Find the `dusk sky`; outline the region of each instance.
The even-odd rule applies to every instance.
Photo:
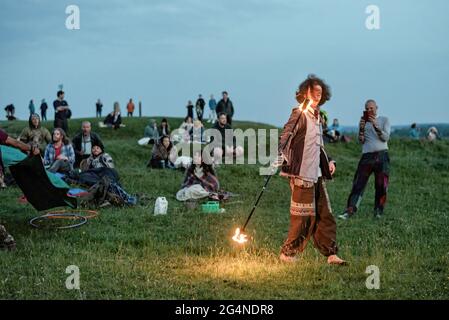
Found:
[[[373,98],[378,102],[380,114],[388,116],[393,124],[400,125],[413,123],[449,122],[449,0],[418,1],[344,0],[338,1],[258,0],[114,0],[100,1],[0,0],[0,103],[2,120],[6,104],[15,103],[17,116],[23,120],[28,116],[28,101],[33,98],[37,107],[43,97],[52,104],[59,84],[64,84],[65,95],[75,117],[95,116],[95,101],[100,97],[104,104],[104,113],[112,109],[113,101],[119,101],[123,112],[130,97],[143,103],[144,115],[185,117],[187,99],[195,101],[199,93],[206,97],[212,93],[219,98],[223,89],[228,91],[236,109],[235,119],[263,122],[281,126],[286,121],[295,102],[294,93],[299,83],[311,72],[326,80],[332,89],[333,97],[324,107],[331,118],[339,118],[343,125],[356,125],[366,99]],[[65,7],[74,4],[80,8],[80,30],[67,30]],[[380,30],[368,30],[365,25],[368,14],[364,11],[369,4],[380,8]],[[53,110],[48,116],[53,119]]]

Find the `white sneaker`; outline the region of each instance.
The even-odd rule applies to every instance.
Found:
[[[346,212],[344,212],[344,213],[338,216],[338,218],[343,220],[347,220],[352,216],[350,215]]]

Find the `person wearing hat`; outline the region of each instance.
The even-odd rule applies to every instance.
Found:
[[[83,121],[82,124],[81,131],[73,138],[72,143],[74,148],[75,154],[75,163],[74,167],[77,168],[79,167],[82,160],[89,158],[92,152],[92,148],[94,144],[99,146],[104,149],[103,143],[102,142],[100,136],[91,130],[91,123],[88,121]]]
[[[33,144],[39,147],[40,152],[43,153],[47,144],[52,142],[52,137],[48,129],[41,126],[41,120],[38,114],[34,113],[29,117],[29,123],[28,127],[24,128],[18,138],[21,142],[28,144]]]
[[[92,144],[92,151],[89,157],[87,158],[86,163],[86,167],[82,169],[84,169],[89,170],[87,169],[104,168],[109,168],[113,169],[114,167],[114,163],[112,158],[109,154],[104,152],[104,147],[102,143],[97,142]]]

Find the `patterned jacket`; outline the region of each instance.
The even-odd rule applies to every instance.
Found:
[[[87,164],[89,169],[106,167],[107,168],[114,168],[114,165],[112,157],[107,153],[103,153],[95,158],[92,154],[87,160]]]

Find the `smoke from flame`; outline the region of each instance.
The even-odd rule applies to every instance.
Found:
[[[246,234],[240,232],[240,228],[237,228],[233,237],[231,238],[235,241],[240,244],[242,244],[248,241],[247,236]]]

